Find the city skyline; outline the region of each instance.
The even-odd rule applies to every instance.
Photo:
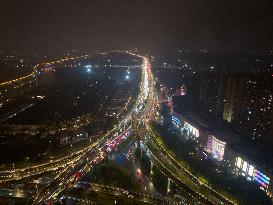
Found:
[[[273,1],[262,0],[258,1],[212,0],[203,1],[171,0],[106,1],[102,0],[27,0],[1,0],[0,5],[0,162],[0,204],[11,205],[86,205],[90,204],[107,205],[162,205],[273,205],[273,197],[273,32],[272,15]]]

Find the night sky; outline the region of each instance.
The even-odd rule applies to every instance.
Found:
[[[36,52],[55,55],[74,49],[93,51],[99,49],[128,49],[136,47],[143,51],[154,52],[180,48],[185,49],[196,49],[205,48],[212,51],[245,51],[253,49],[258,50],[264,50],[273,48],[273,1],[255,0],[182,0],[178,1],[168,0],[140,0],[136,1],[132,0],[121,1],[117,0],[1,0],[0,5],[0,50],[15,50],[22,53],[29,54]]]

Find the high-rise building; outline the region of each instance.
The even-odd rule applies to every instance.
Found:
[[[238,89],[242,89],[238,87],[237,88],[239,80],[234,76],[227,76],[226,88],[225,92],[224,107],[223,114],[222,118],[229,123],[233,122],[235,117],[236,112],[239,108],[240,107],[236,102],[237,99],[238,101],[238,93],[239,93]]]
[[[269,142],[273,144],[273,76],[266,74],[262,74],[234,75],[236,74],[223,75],[214,73],[203,78],[201,85],[200,101],[201,109],[211,115],[219,119],[223,119],[239,132],[243,135],[248,137],[253,140],[260,139]]]
[[[269,75],[250,75],[248,76],[241,76],[235,80],[233,80],[234,85],[231,86],[232,91],[233,95],[233,103],[234,111],[231,116],[231,120],[230,123],[237,127],[239,131],[247,135],[253,139],[262,139],[269,142],[273,143],[273,101],[273,77]],[[229,97],[232,99],[232,96]]]
[[[221,118],[222,116],[223,111],[224,107],[226,79],[225,76],[216,74],[217,73],[213,73],[213,74],[206,75],[202,77],[201,81],[200,92],[200,102],[201,110],[207,112],[210,116],[218,118]]]

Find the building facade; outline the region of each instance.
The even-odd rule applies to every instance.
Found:
[[[193,140],[197,142],[209,158],[217,162],[217,164],[226,163],[232,168],[232,173],[237,176],[243,176],[246,180],[254,182],[259,185],[260,189],[264,191],[273,198],[273,175],[267,170],[261,167],[260,163],[254,162],[248,158],[245,154],[240,152],[236,147],[241,146],[241,142],[239,136],[228,131],[224,130],[213,130],[209,131],[201,127],[196,125],[196,122],[194,122],[177,113],[173,112],[171,118],[173,125],[186,137],[190,140]]]
[[[223,120],[238,132],[252,140],[261,140],[273,144],[273,75],[263,74],[235,75],[231,74],[227,75],[215,74],[205,76],[201,83],[200,102],[201,110],[216,118],[216,119]]]

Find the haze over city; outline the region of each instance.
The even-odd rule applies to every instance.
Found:
[[[219,1],[212,0],[206,1],[181,1],[173,0],[125,1],[121,0],[115,1],[89,1],[85,0],[75,1],[40,1],[30,0],[26,1],[12,0],[13,1],[4,0],[0,2],[1,24],[1,35],[0,44],[2,48],[16,50],[23,54],[32,54],[38,52],[48,55],[60,54],[68,50],[93,51],[100,49],[128,49],[136,47],[147,52],[156,52],[181,48],[186,49],[206,49],[219,52],[246,52],[251,50],[264,51],[272,49],[273,44],[272,37],[273,32],[272,17],[272,1],[268,0],[258,1],[227,1],[223,0]]]
[[[38,1],[1,0],[0,5],[1,32],[0,41],[0,204],[11,205],[57,205],[61,204],[74,205],[158,204],[185,205],[273,205],[273,34],[272,14],[273,2],[264,0],[243,1],[211,0],[206,1],[146,0],[131,1],[79,0]]]

